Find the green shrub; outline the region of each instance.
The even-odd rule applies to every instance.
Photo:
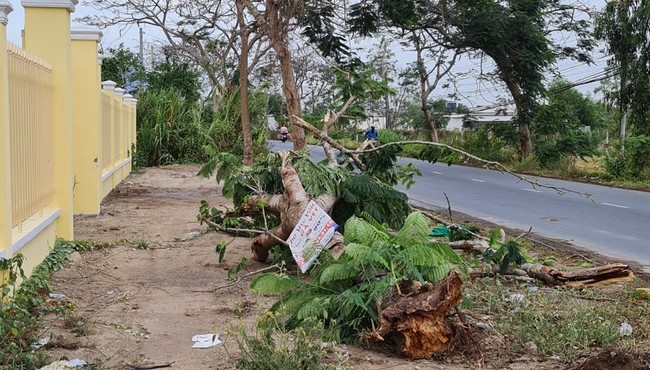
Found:
[[[479,130],[475,131],[466,131],[462,138],[455,137],[448,144],[456,147],[474,155],[487,160],[499,162],[503,164],[513,163],[516,156],[515,151],[508,148],[502,139],[485,130]]]
[[[625,152],[621,154],[620,145],[615,146],[615,151],[609,153],[605,158],[604,166],[607,173],[619,179],[642,180],[650,180],[650,136],[642,136],[629,137],[626,141]]]
[[[405,141],[406,139],[404,136],[396,132],[389,130],[379,130],[379,141],[382,145],[383,144],[394,142]]]

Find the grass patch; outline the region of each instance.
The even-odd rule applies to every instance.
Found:
[[[68,310],[63,314],[64,322],[64,327],[72,332],[78,336],[86,336],[90,334],[90,328],[89,330],[87,319],[80,316],[73,310]]]
[[[528,286],[513,283],[507,284],[501,278],[493,279],[486,278],[469,281],[466,290],[473,303],[472,312],[487,315],[492,318],[495,329],[505,337],[515,353],[530,353],[531,349],[536,350],[539,354],[549,356],[559,356],[562,361],[570,362],[583,355],[613,347],[618,347],[630,350],[650,350],[650,322],[645,318],[650,317],[650,302],[633,298],[627,292],[635,290],[631,287],[621,288],[615,293],[610,293],[594,288],[580,291],[564,288],[528,288]],[[633,335],[626,337],[619,336],[619,327],[626,320],[633,328]],[[520,302],[511,302],[507,299],[513,294],[522,294],[526,297]]]

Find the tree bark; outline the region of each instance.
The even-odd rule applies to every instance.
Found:
[[[296,117],[301,117],[302,115],[299,95],[294,75],[292,61],[292,56],[288,46],[288,19],[281,19],[281,2],[270,0],[266,0],[266,9],[268,17],[268,35],[271,41],[272,46],[279,60],[281,74],[283,82],[283,91],[286,100],[289,119],[291,123],[291,131],[294,150],[303,150],[306,144],[304,130],[300,127],[294,124]]]
[[[430,128],[430,133],[431,141],[436,143],[439,141],[437,129],[436,124],[430,111],[428,108],[427,99],[425,95],[423,93],[422,98],[422,110],[424,114],[426,122],[427,122]]]
[[[501,73],[502,78],[510,92],[514,100],[517,111],[518,134],[520,145],[520,154],[522,158],[526,158],[531,155],[533,149],[530,128],[531,112],[526,100],[531,98],[525,96],[517,82],[517,78],[512,73],[507,65],[507,61],[503,60],[497,56],[490,55],[497,65]]]
[[[239,74],[241,119],[243,139],[243,165],[252,165],[254,160],[253,144],[250,118],[249,105],[248,74],[249,39],[250,31],[246,26],[243,12],[244,4],[239,0],[236,1],[237,17],[240,29],[241,49],[239,56]]]
[[[447,349],[451,340],[452,331],[447,321],[446,314],[459,304],[462,299],[462,280],[458,272],[452,271],[447,278],[435,285],[428,284],[423,286],[414,285],[406,295],[400,296],[381,310],[379,320],[380,326],[377,330],[366,335],[367,339],[374,341],[383,341],[385,337],[390,336],[397,342],[400,352],[409,357],[427,359]]]

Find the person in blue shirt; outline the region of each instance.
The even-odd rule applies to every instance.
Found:
[[[376,126],[372,126],[365,132],[364,136],[369,140],[373,140],[377,141],[378,139],[378,132],[375,127]]]

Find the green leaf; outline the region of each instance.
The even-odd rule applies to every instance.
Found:
[[[215,251],[218,253],[219,257],[218,259],[219,263],[222,263],[224,259],[225,254],[227,245],[223,240],[220,244],[215,247]]]
[[[495,248],[499,247],[500,244],[498,240],[500,235],[501,229],[502,228],[498,227],[494,229],[491,235],[489,242],[489,246],[493,248]]]
[[[320,284],[324,285],[342,281],[349,280],[357,276],[358,271],[352,266],[345,264],[341,263],[337,263],[331,265],[324,269],[324,270],[320,276]]]
[[[303,281],[296,277],[284,274],[272,273],[266,273],[258,276],[253,279],[250,285],[251,290],[255,293],[262,294],[280,294],[295,290],[304,286],[305,285]]]
[[[429,221],[424,214],[417,212],[412,212],[406,219],[402,228],[395,239],[397,243],[405,247],[408,247],[414,245],[422,245],[428,243],[429,235]]]

